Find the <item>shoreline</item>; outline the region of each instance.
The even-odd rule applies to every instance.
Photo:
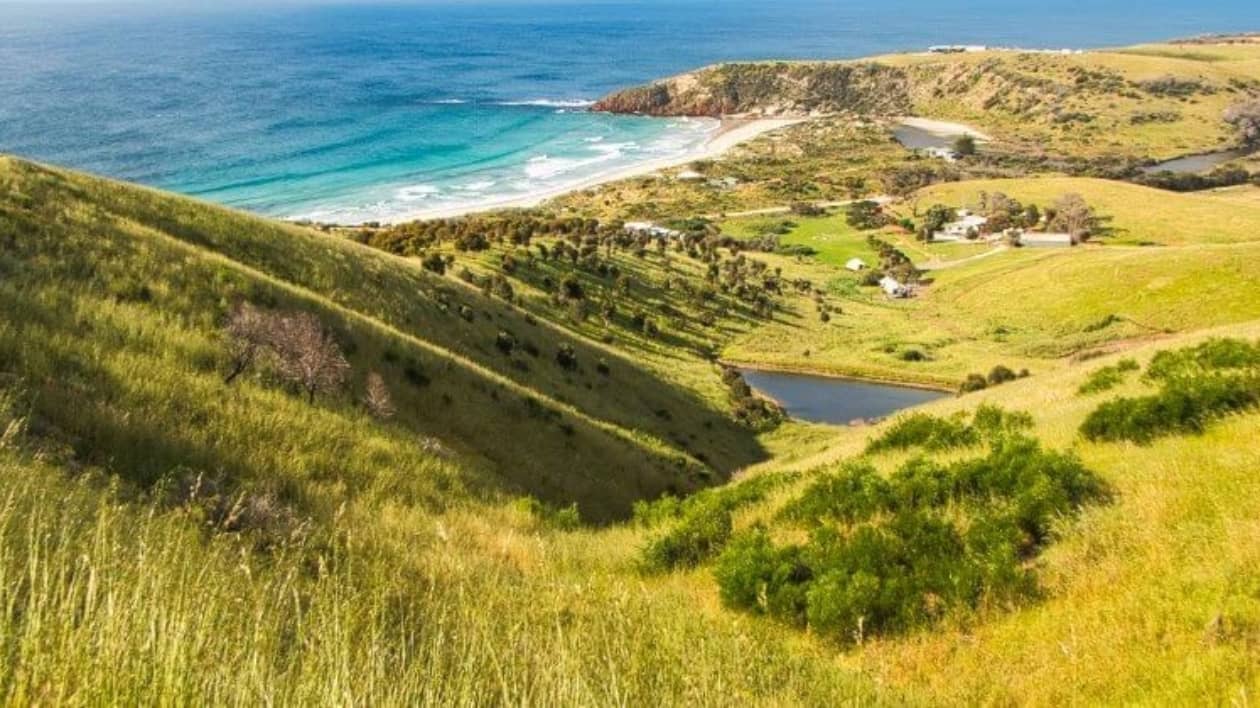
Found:
[[[480,202],[419,210],[402,215],[379,220],[383,225],[395,225],[415,221],[456,217],[505,209],[536,207],[551,199],[604,184],[682,166],[700,160],[716,158],[737,146],[767,133],[807,121],[807,118],[756,118],[733,116],[721,118],[706,140],[699,148],[674,156],[640,162],[593,175],[577,182],[532,193],[496,199],[492,198]],[[345,227],[356,225],[335,223],[326,226]],[[285,221],[300,222],[298,218],[289,218]]]
[[[941,137],[950,138],[968,135],[980,142],[993,142],[993,138],[976,129],[964,124],[953,122],[913,116],[903,116],[896,119],[896,122],[907,127],[917,129]]]
[[[780,373],[827,379],[882,385],[948,394],[957,394],[957,387],[948,387],[944,384],[853,374],[842,374],[788,365],[780,365],[769,363],[750,363],[720,359],[717,363],[731,368],[772,373]]]

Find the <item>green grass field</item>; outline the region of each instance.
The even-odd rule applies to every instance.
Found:
[[[1001,192],[1024,203],[1032,202],[1043,208],[1049,206],[1065,194],[1081,194],[1103,220],[1102,242],[1120,244],[1147,244],[1171,246],[1194,244],[1223,244],[1259,241],[1256,228],[1260,223],[1260,206],[1248,200],[1239,200],[1233,207],[1225,208],[1210,194],[1181,194],[1113,181],[1075,178],[1040,177],[1008,180],[979,180],[942,184],[927,189],[918,195],[921,205],[940,203],[958,207],[976,204],[982,192]]]

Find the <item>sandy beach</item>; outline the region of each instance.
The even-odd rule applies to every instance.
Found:
[[[736,146],[760,136],[807,120],[803,118],[753,118],[731,117],[722,119],[709,138],[699,149],[672,157],[639,163],[593,176],[583,181],[549,190],[498,200],[491,199],[472,204],[451,206],[418,211],[393,218],[382,223],[403,223],[416,220],[454,217],[474,213],[511,208],[528,208],[565,194],[590,188],[598,185],[648,174],[688,164],[700,160],[716,158]]]

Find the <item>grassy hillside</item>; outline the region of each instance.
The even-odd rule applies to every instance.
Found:
[[[1230,105],[1260,92],[1260,49],[1253,45],[1203,45],[1188,51],[1174,45],[1069,54],[999,51],[952,54],[902,54],[850,62],[770,62],[721,64],[615,94],[597,104],[597,110],[668,115],[717,115],[741,113],[846,113],[874,117],[913,114],[973,123],[1012,146],[1072,155],[1110,154],[1160,158],[1208,150],[1235,141],[1221,115]]]
[[[958,244],[926,245],[894,230],[878,234],[918,263],[935,268],[923,276],[929,281],[911,300],[889,301],[876,289],[860,285],[861,276],[834,269],[835,258],[857,254],[873,266],[879,263],[864,234],[851,228],[838,215],[824,218],[784,218],[792,224],[782,241],[817,248],[818,257],[769,256],[790,277],[808,277],[825,284],[833,311],[824,322],[812,297],[797,298],[776,321],[734,341],[722,352],[727,359],[786,368],[951,385],[970,373],[984,373],[997,364],[1039,372],[1059,367],[1062,359],[1135,341],[1260,318],[1257,301],[1246,294],[1258,285],[1253,261],[1260,253],[1260,213],[1247,203],[1225,207],[1212,196],[1172,194],[1104,180],[1043,178],[950,183],[930,187],[914,197],[921,210],[936,202],[956,207],[972,204],[982,192],[998,192],[1046,207],[1066,193],[1080,193],[1099,212],[1107,231],[1098,244],[1069,249],[1023,249],[996,251],[984,245]],[[748,227],[748,219],[727,222],[735,233]],[[1162,244],[1137,248],[1134,243]]]
[[[1246,187],[1184,194],[1062,175],[1231,140],[1219,113],[1230,102],[1260,91],[1260,57],[1248,44],[1153,45],[1084,55],[988,54],[890,57],[874,63],[728,65],[621,97],[653,112],[799,109],[878,114],[830,116],[767,137],[697,168],[712,180],[636,179],[569,195],[543,208],[361,230],[281,224],[154,191],[0,156],[0,694],[7,703],[100,704],[101,702],[638,705],[1241,704],[1260,687],[1260,203]],[[968,375],[1007,371],[999,383],[889,419],[846,428],[787,421],[720,362],[957,387]],[[1082,195],[1101,218],[1091,243],[1066,250],[920,242],[901,226],[935,203],[957,208],[997,192],[1044,208],[1069,192]],[[1000,138],[985,154],[953,165],[913,155],[890,140],[890,111],[918,112],[977,124]],[[816,214],[791,202],[825,203],[886,191],[905,195],[874,230],[851,225],[843,205]],[[914,298],[889,301],[864,274],[842,268],[850,257],[898,274],[922,269]],[[624,230],[622,218],[658,219],[680,234],[665,238]],[[306,390],[295,381],[321,363],[339,371]],[[241,333],[240,311],[255,312],[267,331]],[[316,321],[315,346],[293,323]]]
[[[1255,412],[1209,418],[1203,434],[1166,434],[1147,444],[1088,441],[1081,422],[1104,402],[1153,394],[1156,384],[1128,371],[1105,393],[1078,393],[1102,369],[1130,357],[1145,375],[1159,351],[1189,347],[1209,336],[1260,337],[1251,299],[1226,295],[1254,289],[1254,242],[1184,233],[1181,245],[1008,252],[942,269],[918,300],[883,302],[828,262],[872,247],[838,215],[793,218],[785,242],[822,245],[823,258],[743,252],[709,232],[681,248],[612,240],[570,261],[567,236],[541,232],[529,249],[567,254],[533,258],[507,240],[469,251],[410,231],[358,235],[412,254],[402,259],[342,237],[261,221],[197,203],[13,160],[3,161],[0,211],[0,587],[0,689],[11,702],[95,703],[100,701],[463,703],[937,704],[942,702],[1221,701],[1255,690],[1256,561],[1250,549],[1260,490],[1253,482]],[[944,449],[863,451],[899,424],[847,429],[789,424],[759,437],[733,421],[717,372],[702,356],[714,344],[774,362],[948,382],[996,361],[1037,366],[1033,377],[927,407],[937,417],[992,404],[1031,418],[1002,429],[1037,442],[1027,470],[1053,487],[1065,472],[1087,485],[1064,502],[1037,485],[993,488],[990,502],[925,503],[920,521],[861,516],[835,536],[826,511],[784,516],[810,490],[861,457],[885,480],[898,468],[953,475],[984,458],[987,442]],[[355,372],[348,385],[308,400],[263,366],[227,386],[222,320],[240,298],[274,310],[312,312],[331,329]],[[850,632],[860,593],[838,602],[834,577],[802,594],[734,593],[718,583],[752,577],[724,548],[752,548],[750,538],[791,560],[773,582],[806,588],[812,563],[849,563],[848,533],[883,545],[918,527],[899,553],[916,569],[922,544],[941,543],[936,562]],[[758,463],[733,484],[637,507],[636,521],[590,527],[559,507],[575,500],[586,519],[612,519],[664,490],[687,494],[712,481],[693,452]],[[552,357],[498,349],[497,332],[509,328],[573,348],[581,366],[556,374]],[[620,288],[601,265],[631,278],[612,316],[573,317],[574,302],[555,298],[572,278],[595,303]],[[399,412],[387,422],[370,416],[362,403],[371,371],[384,378]],[[600,358],[617,384],[650,387],[624,396],[600,384]],[[863,556],[871,578],[890,573],[884,552]],[[954,532],[988,561],[958,560]],[[446,276],[424,270],[434,255],[455,257]],[[1076,362],[1064,354],[1112,348],[1124,351]],[[634,308],[649,310],[658,330],[635,326]],[[910,237],[885,230],[878,236],[910,251]],[[810,280],[812,293],[769,286]],[[791,556],[794,545],[840,555]],[[511,270],[511,297],[492,278]],[[925,362],[899,356],[913,346],[930,355]],[[671,405],[669,419],[641,406]]]
[[[1254,665],[1258,598],[1254,534],[1260,487],[1250,472],[1260,461],[1250,440],[1260,423],[1255,412],[1210,423],[1202,435],[1170,435],[1147,445],[1086,442],[1078,431],[1085,416],[1106,401],[1151,391],[1137,373],[1105,393],[1082,395],[1076,391],[1098,370],[1132,358],[1145,371],[1153,354],[1201,343],[1205,336],[1233,335],[1254,341],[1260,330],[1253,324],[1158,342],[987,391],[926,407],[925,412],[943,417],[988,403],[1033,415],[1033,434],[1049,449],[1070,449],[1086,468],[1099,474],[1111,490],[1110,502],[1086,506],[1077,519],[1066,518],[1056,527],[1055,540],[1031,566],[1040,577],[1041,592],[1030,601],[990,604],[945,621],[943,627],[872,640],[847,655],[846,667],[862,667],[883,681],[944,702],[1018,702],[1022,704],[1132,701],[1164,704],[1225,701],[1253,692],[1260,678]],[[793,466],[817,470],[763,504],[740,512],[742,525],[769,524],[781,544],[802,538],[777,516],[779,509],[840,461],[861,455],[867,442],[888,431],[885,427],[838,432],[824,451]],[[874,455],[881,470],[894,468],[907,460],[907,453],[887,452]],[[953,461],[966,452],[910,452]],[[716,591],[712,577],[695,576]]]
[[[1043,207],[1050,206],[1062,196],[1073,193],[1084,195],[1102,218],[1104,239],[1107,243],[1176,246],[1192,244],[1224,244],[1256,241],[1260,217],[1260,206],[1243,199],[1233,206],[1223,209],[1221,203],[1200,193],[1180,194],[1119,182],[1096,179],[1040,177],[1023,179],[973,180],[936,185],[917,194],[920,206],[938,203],[959,207],[976,205],[982,193],[1000,192],[1025,203],[1031,202]],[[1235,188],[1234,193],[1245,194],[1247,188]]]
[[[294,442],[265,441],[300,431],[302,436],[340,438],[333,430],[364,418],[355,405],[369,371],[380,372],[395,397],[399,414],[371,443],[429,436],[477,461],[473,467],[504,479],[510,488],[561,503],[576,502],[595,519],[628,509],[630,501],[671,489],[682,492],[711,479],[691,449],[725,470],[759,457],[751,434],[710,403],[597,345],[527,318],[521,311],[450,280],[435,279],[414,265],[336,238],[271,223],[148,191],[7,160],[3,161],[5,270],[4,293],[8,312],[23,314],[8,321],[4,336],[5,372],[30,387],[37,420],[77,448],[137,479],[152,481],[182,466],[234,477],[247,474],[282,488],[279,478],[312,475],[337,484],[339,460],[367,455],[348,451],[294,466]],[[307,409],[267,385],[223,386],[224,356],[219,327],[231,303],[242,299],[272,308],[313,312],[335,330],[356,371],[349,390],[322,406]],[[154,428],[172,415],[198,417],[207,423],[179,440],[157,440]],[[536,342],[537,353],[506,356],[494,347],[500,330]],[[579,365],[571,371],[555,364],[556,350],[564,343],[573,348]],[[82,392],[111,390],[94,411]],[[291,429],[276,405],[305,421]],[[84,327],[96,328],[99,337],[78,338]],[[108,411],[119,406],[131,411],[125,419]],[[229,458],[230,439],[243,448]],[[529,438],[529,454],[523,454],[518,441]],[[609,373],[595,371],[602,359]]]

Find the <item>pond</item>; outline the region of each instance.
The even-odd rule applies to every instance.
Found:
[[[1204,172],[1231,161],[1249,155],[1248,151],[1239,149],[1186,156],[1163,162],[1143,168],[1144,172],[1150,174],[1166,171],[1177,173],[1197,173]]]
[[[915,126],[900,124],[893,129],[894,138],[904,147],[911,150],[944,149],[951,148],[957,138],[961,133],[952,135],[933,132]]]
[[[884,418],[899,411],[946,397],[950,394],[939,391],[863,381],[803,374],[741,369],[747,383],[760,393],[775,400],[794,418],[801,421],[834,424],[848,424],[854,421]]]

